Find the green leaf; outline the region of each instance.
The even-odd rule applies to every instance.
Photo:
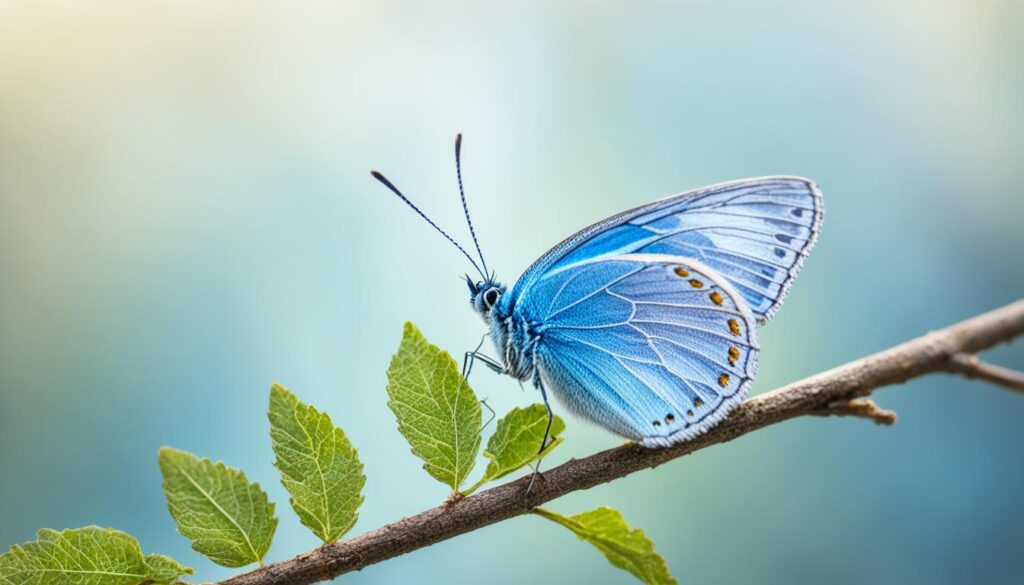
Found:
[[[290,503],[302,522],[326,543],[333,542],[350,530],[357,520],[357,509],[363,501],[361,492],[366,480],[356,451],[342,430],[333,425],[329,416],[301,402],[287,389],[276,383],[271,388],[268,416],[271,426],[270,433],[276,458],[275,465],[281,473],[282,483],[291,495]]]
[[[169,583],[175,581],[184,574],[191,574],[193,570],[182,565],[172,558],[168,556],[160,554],[150,554],[145,557],[146,564],[150,566],[153,570],[155,575],[154,582],[159,583]]]
[[[277,524],[273,505],[258,484],[250,483],[242,471],[164,446],[159,452],[159,463],[163,477],[163,486],[171,515],[175,519],[178,531],[192,541],[192,548],[222,566],[239,567],[255,562],[260,563],[268,550]]]
[[[112,529],[90,526],[59,532],[49,529],[40,530],[35,541],[12,546],[7,553],[0,554],[0,582],[4,585],[124,585],[165,584],[173,582],[183,575],[192,574],[192,570],[163,555],[144,556],[136,539],[128,534]]]
[[[539,448],[545,436],[549,415],[546,407],[542,404],[534,404],[524,409],[514,408],[499,421],[495,432],[489,440],[483,455],[490,460],[484,475],[467,493],[471,493],[480,486],[513,472],[546,455],[563,441],[561,434],[565,429],[565,424],[560,417],[555,416],[552,423],[549,442],[542,453],[538,454]]]
[[[612,565],[627,570],[647,585],[674,585],[679,582],[671,575],[663,557],[656,552],[652,543],[641,529],[631,529],[619,511],[605,507],[572,516],[565,516],[538,507],[534,512],[568,528],[580,538],[595,546],[608,560]]]
[[[459,372],[456,363],[449,354],[429,343],[415,326],[406,322],[402,342],[388,369],[388,381],[389,406],[396,416],[400,431],[410,444],[414,454],[424,461],[424,468],[431,476],[448,485],[456,492],[472,469],[479,449],[482,417],[480,404],[472,390]]]

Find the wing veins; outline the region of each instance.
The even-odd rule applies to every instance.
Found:
[[[749,340],[749,335],[741,337],[738,336],[730,337],[720,333],[689,325],[648,319],[632,319],[629,324],[640,323],[645,323],[662,325],[687,329],[720,338],[743,346],[749,349],[753,348]],[[736,343],[737,340],[742,340],[744,343]]]
[[[774,222],[787,223],[806,230],[811,231],[811,227],[804,223],[784,218],[769,217],[764,215],[753,215],[734,213],[728,213],[718,209],[728,209],[733,207],[737,204],[733,204],[726,207],[709,207],[693,210],[689,210],[682,212],[689,216],[704,215],[713,215],[733,217],[738,217],[748,219],[757,219]]]
[[[602,292],[608,292],[609,287],[635,274],[647,266],[642,264],[640,267],[616,278],[610,282],[598,288],[570,304],[553,313],[547,315],[544,319],[550,320],[559,314],[570,309],[575,306],[593,297]],[[571,268],[571,266],[566,268]]]
[[[757,262],[769,266],[776,268],[787,273],[793,268],[789,265],[777,264],[771,261],[760,259],[756,257],[723,248],[710,248],[706,246],[701,246],[697,244],[682,242],[674,242],[673,245],[689,247],[698,250],[698,254],[703,258],[708,258],[703,252],[716,252],[747,259],[753,262]],[[711,259],[716,262],[725,262],[727,261],[716,258]]]
[[[706,305],[698,305],[682,304],[658,301],[646,301],[636,300],[638,301],[632,301],[639,305],[640,304],[656,306],[665,306],[676,307],[682,309],[688,309],[705,310],[717,312],[743,317],[742,312],[722,307]]]
[[[698,351],[681,344],[676,341],[666,337],[655,335],[650,335],[649,339],[658,339],[669,343],[691,354],[707,360],[715,365],[719,366],[724,370],[732,372],[732,371],[739,371],[735,366],[729,366],[715,358],[706,355]],[[747,376],[741,374],[742,379],[747,379]]]
[[[631,368],[622,360],[617,358],[616,360],[624,370],[630,374],[635,379],[661,399],[666,404],[675,410],[680,416],[687,411],[681,405],[671,396],[667,396],[658,389],[650,384]],[[671,370],[662,362],[656,363],[667,371]],[[635,361],[638,363],[649,363],[636,360],[626,360],[629,361]]]

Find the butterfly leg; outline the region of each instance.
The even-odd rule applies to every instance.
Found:
[[[482,432],[496,417],[496,413],[493,408],[488,405],[486,397],[480,401],[483,406],[489,411],[490,415],[487,421],[482,425],[481,430]]]
[[[477,351],[468,351],[464,354],[463,371],[463,378],[468,378],[476,359],[481,361],[491,369],[497,373],[502,373],[504,369],[503,365],[494,358],[481,353]]]
[[[543,384],[538,384],[548,415],[548,420],[544,436],[538,452],[538,455],[543,452],[547,445],[550,437],[550,432],[553,422],[554,415],[551,407]]]
[[[486,338],[486,333],[481,339],[478,345],[474,350],[465,352],[462,368],[462,377],[467,380],[472,368],[474,359],[482,346]]]
[[[465,352],[462,370],[462,376],[463,380],[467,380],[476,359],[480,359],[486,364],[493,369],[500,367],[496,360],[478,352],[483,345],[487,336],[485,333],[475,350]],[[481,426],[481,431],[487,427],[492,422],[496,416],[496,412],[490,407],[486,398],[480,401],[483,406],[490,412],[490,416],[486,422]]]
[[[538,383],[539,388],[548,414],[548,420],[544,436],[537,455],[539,455],[544,452],[545,448],[547,447],[554,416],[553,411],[551,407],[544,387],[542,383]],[[540,474],[540,466],[541,460],[538,459],[533,475],[527,489],[527,494],[530,493],[538,475]]]
[[[476,359],[480,359],[482,361],[495,372],[500,373],[504,370],[503,366],[495,359],[480,353],[480,350],[488,335],[484,334],[481,339],[479,344],[474,350],[465,352],[462,370],[462,378],[467,379],[471,372]]]

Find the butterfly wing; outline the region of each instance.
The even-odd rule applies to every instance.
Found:
[[[809,253],[819,233],[823,211],[820,190],[811,180],[797,177],[768,177],[724,183],[670,197],[620,214],[581,230],[548,252],[526,271],[514,287],[510,300],[529,295],[541,279],[582,261],[624,254],[667,254],[694,259],[718,273],[739,293],[760,323],[764,323],[776,312],[805,258]]]
[[[573,410],[611,430],[649,446],[665,446],[689,439],[714,425],[744,398],[756,368],[758,349],[755,334],[755,319],[731,285],[712,271],[691,260],[674,256],[644,254],[616,256],[578,263],[544,279],[519,307],[521,317],[541,325],[541,339],[536,350],[536,364],[542,383]]]

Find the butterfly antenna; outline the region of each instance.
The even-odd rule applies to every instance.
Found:
[[[465,215],[476,250],[480,258],[484,271],[488,278],[492,277],[489,272],[476,235],[474,227],[472,223],[464,191],[461,170],[461,152],[462,134],[458,133],[456,137],[455,146],[455,153],[457,176],[461,200]]]
[[[473,266],[482,276],[485,274],[466,250],[427,216],[403,194],[381,173],[375,170],[371,170],[371,175],[385,186],[401,199],[429,224],[466,256]]]

